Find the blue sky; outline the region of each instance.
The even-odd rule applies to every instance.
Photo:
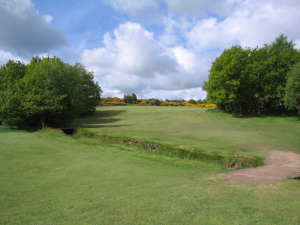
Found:
[[[9,59],[19,60],[27,62],[35,55],[44,56],[48,55],[60,57],[63,61],[72,64],[79,62],[85,65],[88,70],[94,72],[95,79],[103,89],[103,97],[116,96],[121,97],[125,94],[137,93],[138,98],[183,99],[202,99],[207,95],[201,88],[203,84],[208,78],[208,72],[214,59],[220,55],[224,49],[237,45],[252,47],[261,46],[265,43],[271,43],[282,32],[300,46],[300,35],[299,25],[300,17],[300,1],[296,0],[160,0],[91,0],[87,1],[77,0],[32,0],[0,0],[0,65],[4,64]]]

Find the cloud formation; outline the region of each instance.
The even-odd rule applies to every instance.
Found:
[[[194,53],[181,46],[172,48],[168,48],[158,41],[154,39],[153,34],[144,29],[140,24],[130,22],[126,22],[114,30],[114,38],[108,33],[104,35],[103,40],[104,47],[83,51],[81,60],[86,67],[95,72],[95,76],[99,79],[110,89],[116,89],[124,93],[142,93],[151,92],[151,90],[180,90],[200,86],[204,79],[201,79],[201,67]]]
[[[51,25],[53,18],[49,15],[45,15],[41,16],[34,8],[34,4],[28,0],[0,0],[0,49],[7,51],[19,56],[26,57],[33,56],[34,54],[47,53],[54,49],[57,49],[67,44],[67,40],[63,31],[55,28]]]

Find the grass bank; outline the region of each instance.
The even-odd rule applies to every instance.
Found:
[[[78,139],[83,139],[88,138],[93,140],[88,143],[102,144],[100,143],[112,144],[120,146],[126,146],[136,150],[143,150],[158,155],[165,155],[171,157],[176,157],[184,159],[201,161],[215,163],[219,164],[226,167],[230,169],[240,169],[244,168],[255,167],[264,165],[263,157],[257,156],[251,156],[251,157],[235,155],[236,154],[228,155],[223,155],[216,152],[205,152],[200,149],[202,148],[189,148],[183,147],[169,146],[165,144],[159,143],[154,143],[153,141],[141,140],[135,140],[128,137],[120,137],[104,135],[94,134],[89,130],[85,128],[78,128],[75,132],[72,137]]]

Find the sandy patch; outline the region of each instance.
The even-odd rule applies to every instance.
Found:
[[[227,179],[221,181],[222,183],[227,184],[235,184],[250,183],[254,182],[260,184],[272,184],[277,182],[281,179],[289,177],[291,178],[300,177],[300,154],[289,151],[288,152],[273,150],[268,150],[269,154],[265,162],[269,165],[261,166],[256,168],[252,168],[237,170],[232,172],[228,174],[219,174]]]

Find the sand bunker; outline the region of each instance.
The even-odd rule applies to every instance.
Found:
[[[232,172],[228,174],[218,174],[225,177],[228,178],[220,182],[227,184],[235,184],[250,183],[254,182],[258,184],[272,184],[277,182],[281,179],[289,177],[291,178],[300,177],[300,154],[289,151],[289,152],[280,151],[274,150],[269,150],[269,155],[266,159],[266,162],[268,165],[255,168],[251,168],[238,170]]]

